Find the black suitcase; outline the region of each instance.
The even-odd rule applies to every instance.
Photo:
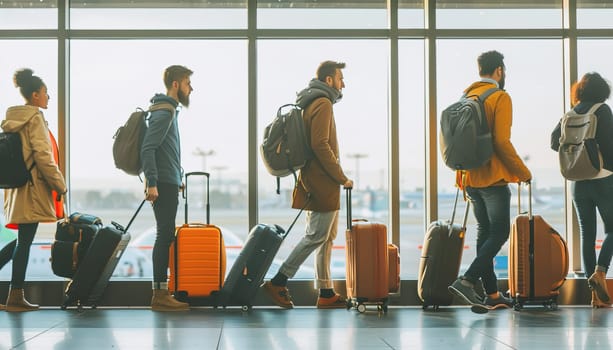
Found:
[[[451,221],[435,221],[429,225],[424,239],[419,268],[417,289],[419,298],[423,301],[422,309],[426,310],[431,305],[435,311],[442,305],[451,305],[454,297],[448,290],[448,286],[452,284],[458,277],[464,246],[464,240],[466,229],[466,223],[469,210],[469,202],[467,202],[462,224],[453,224],[459,196],[459,189],[456,195]]]
[[[105,226],[98,231],[93,240],[86,254],[66,289],[64,301],[61,309],[65,309],[75,303],[80,310],[84,304],[89,305],[93,308],[96,308],[98,302],[102,296],[115,269],[129,242],[131,237],[128,231],[129,228],[145,202],[145,200],[143,200],[128,224],[125,228],[119,224],[114,222],[110,225]]]
[[[243,248],[239,254],[228,274],[220,295],[220,300],[217,305],[225,306],[241,306],[243,311],[249,310],[268,270],[284,239],[289,233],[302,212],[304,208],[299,211],[299,212],[286,232],[282,227],[275,225],[259,224],[252,228],[247,238]]]

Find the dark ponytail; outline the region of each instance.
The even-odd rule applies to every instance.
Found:
[[[41,78],[37,76],[33,75],[33,70],[28,68],[24,68],[15,72],[13,79],[15,86],[19,87],[21,95],[28,101],[31,99],[33,93],[38,91],[45,85]]]

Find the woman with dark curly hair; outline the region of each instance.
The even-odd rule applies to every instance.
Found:
[[[598,73],[592,72],[584,75],[581,80],[574,84],[571,91],[571,101],[574,111],[579,114],[584,114],[594,107],[597,120],[596,141],[602,156],[604,169],[593,179],[571,182],[571,190],[576,213],[578,217],[582,244],[582,256],[585,270],[589,277],[587,281],[592,293],[591,305],[595,308],[606,307],[611,307],[612,301],[607,287],[606,276],[612,258],[613,250],[613,179],[613,116],[610,107],[604,103],[610,96],[611,89],[607,81]],[[600,253],[596,258],[595,246],[597,231],[597,209],[603,222],[605,236]],[[551,136],[551,149],[558,151],[560,144],[561,126],[559,122]]]

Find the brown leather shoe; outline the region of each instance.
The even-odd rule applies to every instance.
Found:
[[[170,294],[168,290],[164,289],[153,289],[153,294],[151,304],[151,309],[154,311],[189,311],[189,304],[177,300]]]
[[[39,309],[39,305],[31,304],[25,299],[24,294],[24,289],[10,289],[6,304],[6,311],[11,312],[17,312],[34,311]]]
[[[607,303],[604,302],[599,299],[598,294],[594,291],[592,290],[591,294],[592,294],[591,306],[594,308],[611,308],[612,306],[611,304]]]
[[[270,281],[266,281],[262,286],[269,295],[275,304],[283,308],[290,309],[294,307],[289,291],[286,286],[277,286],[273,285]]]
[[[5,310],[6,308],[7,307],[3,304],[0,304],[0,310]]]
[[[318,309],[331,309],[346,308],[347,306],[347,299],[339,294],[335,294],[334,296],[327,298],[322,297],[318,297],[317,301],[317,305],[316,303]]]
[[[610,303],[611,301],[608,291],[606,279],[606,272],[597,270],[589,277],[587,281],[589,286],[591,290],[595,291],[600,301],[606,303]]]

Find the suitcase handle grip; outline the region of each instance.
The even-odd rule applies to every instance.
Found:
[[[352,202],[351,198],[351,194],[352,188],[345,188],[346,192],[346,197],[347,223],[347,231],[351,230],[352,224],[352,213],[351,202]]]
[[[529,181],[525,182],[528,188],[528,217],[531,221],[533,216],[532,211],[532,191],[531,182]],[[518,215],[521,215],[521,182],[518,182],[518,191],[517,189],[518,195]]]
[[[189,176],[206,176],[206,205],[205,203],[206,211],[206,223],[210,225],[210,173],[206,172],[201,172],[197,171],[195,172],[189,172],[185,174],[185,181],[184,188],[182,194],[183,199],[184,197],[185,203],[185,221],[186,225],[189,221],[188,220],[188,180]]]

